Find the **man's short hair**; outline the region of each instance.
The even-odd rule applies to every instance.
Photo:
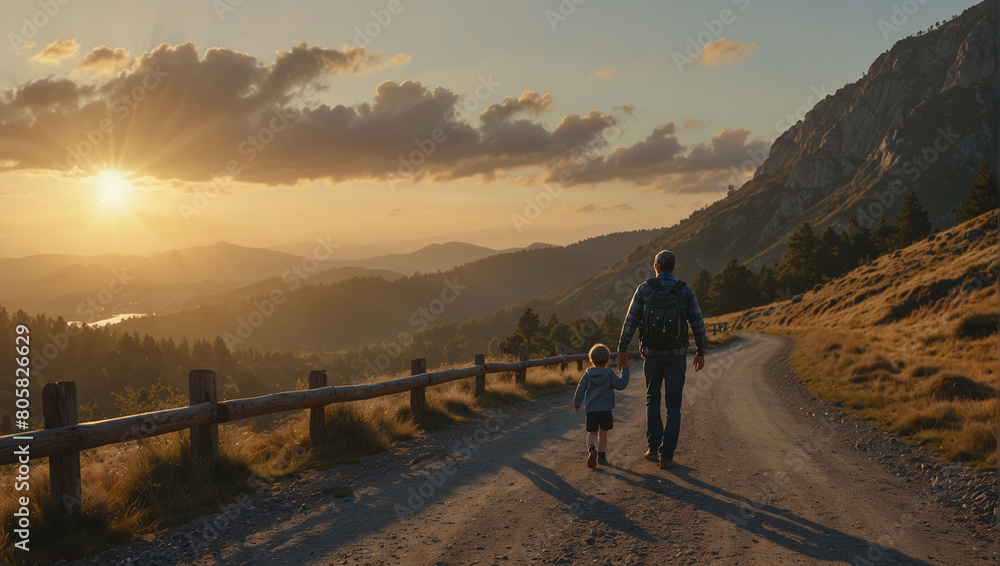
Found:
[[[589,350],[589,358],[592,364],[596,366],[606,366],[610,361],[611,354],[609,348],[603,344],[596,344]]]
[[[654,263],[660,272],[672,272],[674,269],[676,261],[675,255],[671,252],[667,250],[662,250],[655,255]]]

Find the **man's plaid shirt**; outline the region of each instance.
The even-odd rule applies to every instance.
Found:
[[[643,282],[636,290],[624,322],[618,347],[619,352],[626,352],[636,330],[641,324],[647,300],[652,292],[652,288],[647,282]],[[694,292],[690,285],[685,285],[681,292],[685,305],[688,322],[694,334],[697,351],[697,355],[704,356],[708,341],[705,324]],[[686,348],[675,350],[651,350],[642,347],[640,352],[644,355],[686,355]],[[673,274],[664,272],[657,275],[664,286],[674,286],[677,281]]]

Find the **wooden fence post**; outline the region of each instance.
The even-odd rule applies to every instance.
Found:
[[[422,416],[424,412],[426,404],[426,387],[418,387],[410,390],[410,399],[411,413],[416,417]],[[411,360],[411,375],[418,375],[426,372],[426,358],[420,358]]]
[[[80,515],[82,502],[80,460],[79,451],[49,456],[50,488],[50,499],[58,515],[71,516]],[[44,425],[45,429],[78,424],[77,392],[75,382],[66,382],[46,383],[43,389],[43,409]]]
[[[310,417],[309,432],[311,441],[313,446],[317,446],[321,444],[325,437],[325,406],[310,408]],[[328,382],[325,370],[315,371],[310,371],[308,385],[309,389],[315,389],[327,386]]]
[[[219,455],[218,423],[214,421],[208,424],[191,428],[190,436],[192,457],[194,461],[206,461],[212,464],[217,463]],[[189,373],[189,405],[193,406],[206,402],[217,404],[216,373],[210,370],[194,370]]]
[[[476,376],[474,395],[475,398],[481,397],[485,394],[486,380],[486,373],[485,370],[483,372]],[[475,357],[474,365],[480,366],[485,364],[485,354],[476,354]]]
[[[518,384],[524,384],[526,381],[526,368],[523,367],[516,370],[515,377],[515,382]],[[528,352],[527,348],[522,347],[520,351],[520,361],[524,362],[528,360]]]

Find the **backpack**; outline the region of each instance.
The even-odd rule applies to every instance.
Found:
[[[658,279],[654,277],[646,282],[654,289],[647,299],[640,329],[640,345],[649,350],[672,350],[685,349],[688,344],[687,325],[687,315],[681,291],[685,284],[678,280],[674,286],[666,286]]]

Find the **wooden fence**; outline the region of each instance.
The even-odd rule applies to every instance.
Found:
[[[77,396],[75,382],[47,383],[43,390],[44,429],[0,437],[0,465],[11,464],[27,465],[26,460],[49,459],[51,501],[57,512],[73,515],[81,513],[81,491],[80,451],[190,429],[192,458],[198,461],[215,462],[219,456],[218,425],[272,413],[310,409],[310,438],[313,443],[322,442],[325,428],[325,406],[334,403],[362,400],[409,391],[411,413],[418,417],[424,413],[426,388],[462,379],[475,378],[474,396],[485,394],[487,373],[514,372],[515,382],[524,384],[527,368],[575,363],[581,372],[588,354],[566,355],[530,360],[522,348],[520,361],[508,363],[486,363],[484,354],[476,354],[473,366],[427,373],[425,358],[411,361],[411,376],[373,383],[328,387],[326,371],[310,371],[307,389],[219,402],[217,398],[216,375],[212,370],[194,370],[189,373],[189,406],[81,424],[77,423]],[[629,357],[639,357],[639,351],[629,351]]]

